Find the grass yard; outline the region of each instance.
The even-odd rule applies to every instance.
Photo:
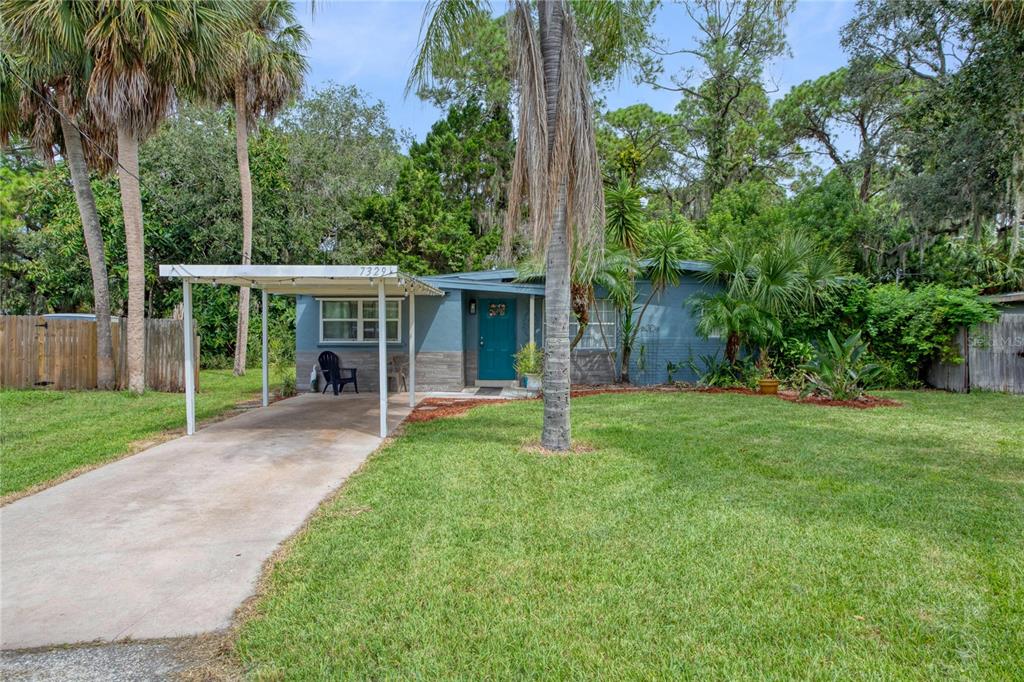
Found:
[[[184,399],[182,394],[148,391],[141,397],[125,392],[27,390],[0,390],[0,495],[7,495],[60,477],[68,472],[116,458],[128,452],[133,442],[153,437],[168,429],[184,429]],[[249,371],[244,377],[235,377],[230,370],[205,370],[201,372],[196,400],[196,419],[209,418],[225,412],[241,402],[258,396],[261,388],[261,375],[258,369]]]
[[[1024,400],[1001,394],[888,393],[906,406],[863,411],[792,404],[771,398],[701,394],[598,395],[573,401],[574,436],[595,451],[564,458],[524,453],[520,444],[538,436],[542,405],[536,401],[481,407],[465,416],[411,425],[325,505],[271,573],[266,592],[240,630],[236,649],[247,672],[260,679],[487,679],[500,678],[591,679],[1024,679]]]

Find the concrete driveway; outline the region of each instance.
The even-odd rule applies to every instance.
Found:
[[[256,409],[102,467],[0,509],[0,647],[10,649],[83,642],[186,636],[228,627],[234,610],[253,592],[263,563],[281,542],[296,531],[324,497],[342,483],[378,445],[378,396],[345,393],[338,397],[308,394]],[[406,396],[394,396],[387,410],[393,427],[409,413]]]

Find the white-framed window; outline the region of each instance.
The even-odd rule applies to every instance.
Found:
[[[617,340],[617,311],[612,301],[608,299],[597,299],[589,311],[589,322],[580,341],[576,347],[580,350],[598,350],[615,349]],[[578,324],[573,317],[570,323],[570,339],[574,338],[578,330]]]
[[[320,343],[349,343],[376,342],[378,338],[378,299],[320,299]],[[394,343],[401,342],[401,310],[400,299],[389,299],[385,302],[387,341]]]

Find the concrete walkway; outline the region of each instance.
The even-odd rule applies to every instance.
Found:
[[[343,482],[378,445],[378,396],[346,393],[339,397],[307,394],[256,409],[102,467],[0,509],[0,648],[11,649],[104,640],[175,637],[214,631],[228,626],[234,611],[253,591],[263,563],[281,542],[297,530],[322,499]],[[388,405],[392,428],[409,413],[406,395],[396,395]]]

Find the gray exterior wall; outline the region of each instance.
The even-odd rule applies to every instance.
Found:
[[[630,366],[631,380],[637,384],[658,384],[668,381],[667,366],[668,362],[683,363],[692,358],[700,366],[698,358],[702,355],[720,355],[725,348],[721,339],[701,339],[696,332],[696,318],[692,310],[691,297],[701,291],[708,290],[708,286],[691,274],[686,274],[678,286],[668,288],[653,299],[645,314],[633,348]],[[683,368],[672,375],[676,381],[695,381],[698,377],[691,369]],[[638,285],[638,305],[645,301],[650,291],[649,283],[643,282]]]
[[[450,291],[444,297],[421,296],[416,297],[416,376],[417,390],[460,390],[465,384],[462,357],[462,297],[460,291]],[[320,343],[320,308],[318,299],[308,296],[298,296],[296,303],[296,364],[297,388],[308,391],[310,374],[320,353],[326,350],[334,351],[339,357],[343,366],[358,368],[359,391],[378,391],[378,347],[376,343]],[[408,299],[401,303],[401,343],[387,343],[388,359],[397,356],[404,362],[408,361],[409,336]]]
[[[612,354],[605,351],[583,350],[577,350],[572,351],[571,360],[571,380],[573,384],[606,384],[615,382],[616,372],[617,354]]]

